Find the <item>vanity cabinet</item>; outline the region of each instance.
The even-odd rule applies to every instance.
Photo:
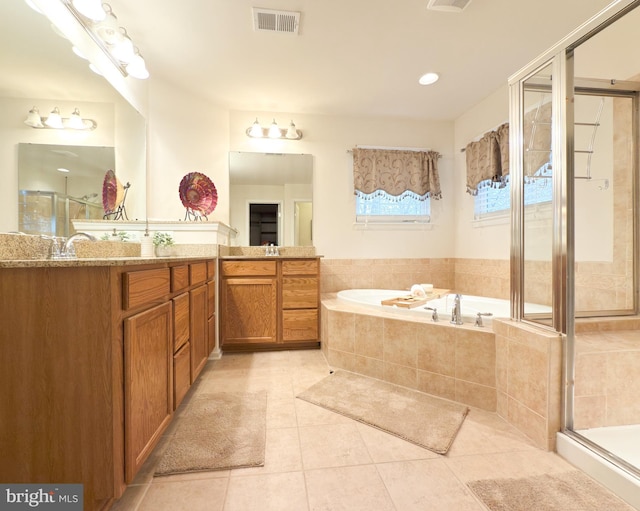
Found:
[[[220,336],[221,346],[225,351],[317,347],[319,342],[319,260],[315,258],[258,258],[258,259],[221,260],[221,295],[220,299],[221,315],[220,321],[221,329]]]
[[[234,347],[242,348],[253,345],[259,346],[277,343],[277,274],[276,261],[256,260],[258,261],[222,261],[222,280],[221,303],[222,312],[221,325],[221,345],[228,350]]]
[[[172,420],[175,407],[184,397],[197,373],[202,370],[215,341],[209,339],[211,317],[215,320],[215,293],[212,305],[208,293],[215,272],[209,273],[207,259],[183,259],[160,262],[114,261],[88,263],[83,261],[43,261],[23,267],[0,260],[0,337],[3,354],[0,358],[0,403],[3,415],[0,424],[0,481],[16,483],[83,483],[85,511],[106,511],[130,483]]]

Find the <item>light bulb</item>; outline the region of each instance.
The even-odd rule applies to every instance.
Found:
[[[29,112],[27,117],[24,123],[29,126],[36,128],[43,128],[44,126],[41,119],[38,108],[34,106]]]
[[[149,73],[146,67],[145,62],[141,55],[137,52],[131,61],[126,67],[127,73],[131,76],[138,79],[146,79],[149,77]]]
[[[103,21],[106,17],[106,13],[102,6],[102,0],[72,0],[73,7],[81,14],[86,17],[94,21]]]
[[[75,108],[68,121],[68,127],[74,129],[80,130],[85,128],[84,122],[80,115],[79,109]]]
[[[291,139],[297,139],[298,135],[297,130],[295,125],[292,120],[286,132],[286,138]]]
[[[281,136],[281,131],[276,122],[275,119],[274,119],[269,129],[268,134],[269,138],[280,138]]]
[[[249,136],[256,138],[262,138],[263,136],[263,130],[257,118],[256,118],[255,122],[254,122],[249,130]]]
[[[60,129],[64,127],[62,123],[62,119],[60,115],[59,108],[55,107],[54,109],[47,118],[44,123],[47,126],[51,128]]]

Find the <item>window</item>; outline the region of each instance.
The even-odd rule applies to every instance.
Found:
[[[510,176],[506,176],[504,185],[491,186],[489,182],[483,183],[478,187],[478,191],[475,197],[474,218],[477,220],[502,213],[506,213],[510,208]],[[546,203],[550,203],[552,199],[552,175],[548,164],[545,164],[537,171],[533,177],[526,180],[524,186],[524,200],[525,206]]]
[[[353,157],[354,189],[356,196],[356,224],[379,223],[428,223],[430,219],[430,199],[440,199],[441,195],[437,164],[440,155],[437,151],[405,149],[363,148],[352,149]]]
[[[380,190],[368,195],[360,193],[356,194],[356,223],[378,222],[383,223],[401,222],[426,223],[430,222],[430,198],[420,200],[414,193],[405,193],[399,196],[392,196]]]

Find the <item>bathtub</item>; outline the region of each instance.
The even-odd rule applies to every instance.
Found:
[[[455,294],[448,294],[436,299],[431,300],[424,305],[409,309],[401,307],[381,305],[381,300],[410,295],[408,290],[364,289],[341,290],[337,295],[340,300],[355,303],[402,314],[412,314],[431,315],[433,311],[424,309],[427,307],[435,308],[438,312],[439,320],[443,322],[450,321]],[[483,326],[491,326],[491,318],[510,318],[510,301],[506,300],[469,295],[461,295],[461,313],[464,324],[474,324],[479,313],[492,315],[482,317]],[[544,306],[527,304],[527,310],[533,312],[549,312],[551,308]]]

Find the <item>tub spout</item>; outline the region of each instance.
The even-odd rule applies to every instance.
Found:
[[[456,293],[454,300],[454,305],[452,309],[451,319],[450,323],[457,325],[462,325],[463,323],[461,311],[461,295]]]

